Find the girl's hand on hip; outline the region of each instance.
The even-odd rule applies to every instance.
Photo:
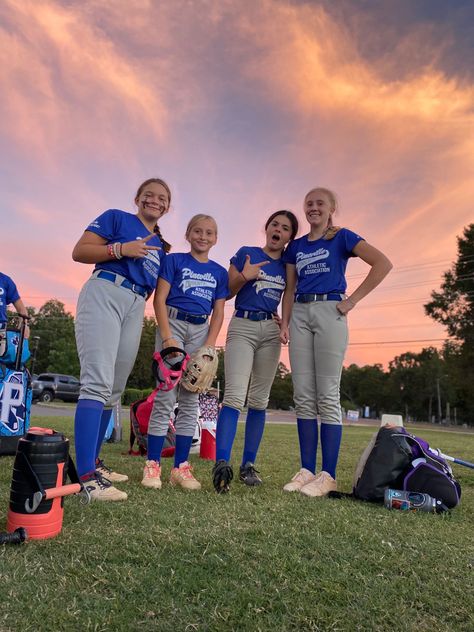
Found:
[[[355,307],[355,303],[349,298],[347,298],[337,303],[336,307],[340,314],[345,315]]]
[[[280,325],[280,339],[281,343],[286,344],[289,342],[289,329],[287,325]]]

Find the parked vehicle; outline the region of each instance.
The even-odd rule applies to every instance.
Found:
[[[77,402],[80,390],[80,382],[76,377],[68,375],[49,373],[42,373],[32,380],[33,399],[45,403],[53,401],[56,397],[64,401]]]

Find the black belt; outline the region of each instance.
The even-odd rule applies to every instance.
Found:
[[[340,301],[344,300],[344,295],[336,293],[330,293],[326,294],[295,294],[295,302],[302,303],[307,303],[319,301]]]
[[[248,319],[252,321],[257,321],[268,320],[273,319],[274,315],[273,313],[262,311],[236,310],[234,314],[235,317]]]
[[[174,314],[170,317],[182,321],[184,321],[193,324],[202,324],[206,323],[208,319],[208,315],[197,315],[184,312],[176,309],[177,308],[171,308],[176,310],[176,314]]]
[[[145,298],[147,298],[149,293],[146,288],[140,285],[131,283],[128,279],[124,278],[120,284],[120,286],[130,290],[135,293],[140,295]],[[112,282],[116,284],[117,276],[121,276],[111,272],[102,270],[97,273],[96,278],[104,279]]]

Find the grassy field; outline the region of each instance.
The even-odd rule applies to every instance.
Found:
[[[122,455],[126,444],[105,445],[104,453],[108,462],[131,479],[121,487],[129,493],[128,502],[82,506],[76,496],[66,498],[63,530],[57,538],[0,548],[0,631],[164,630],[169,631],[285,630],[470,631],[474,630],[474,470],[455,466],[463,491],[462,504],[449,515],[406,514],[350,500],[310,499],[298,494],[283,494],[281,487],[299,467],[295,427],[268,425],[259,462],[264,485],[254,490],[234,481],[230,495],[216,496],[210,482],[211,463],[193,457],[197,477],[203,482],[203,492],[188,493],[165,486],[158,492],[140,487],[142,459]],[[373,432],[372,428],[345,428],[338,477],[340,491],[350,491],[353,468]],[[435,447],[472,462],[474,455],[474,435],[417,431]],[[13,457],[0,458],[0,499],[6,517]],[[35,420],[72,435],[72,419],[61,418]],[[240,423],[234,456],[237,463],[241,452],[243,429]],[[170,472],[171,460],[164,461],[165,476]]]

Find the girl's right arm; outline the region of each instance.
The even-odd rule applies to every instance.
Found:
[[[166,302],[171,286],[167,281],[162,278],[159,278],[157,288],[155,292],[153,304],[158,327],[162,340],[162,348],[164,349],[170,347],[181,347],[173,337],[170,327]]]
[[[230,293],[226,300],[228,300],[236,295],[245,284],[258,278],[261,269],[261,267],[271,262],[267,261],[263,261],[255,264],[250,263],[250,256],[246,255],[244,266],[240,273],[233,264],[230,265],[228,273],[229,275],[229,285]]]
[[[282,317],[280,327],[280,339],[283,344],[287,344],[289,341],[289,325],[293,304],[297,278],[295,265],[291,264],[286,264],[286,285],[283,296],[282,303]]]
[[[115,256],[109,254],[107,242],[103,237],[91,231],[85,231],[75,246],[72,255],[73,260],[82,263],[91,264],[114,260]],[[123,257],[141,258],[145,257],[149,250],[159,250],[159,247],[147,245],[148,240],[154,236],[154,232],[144,238],[126,242],[121,244],[121,253]]]

